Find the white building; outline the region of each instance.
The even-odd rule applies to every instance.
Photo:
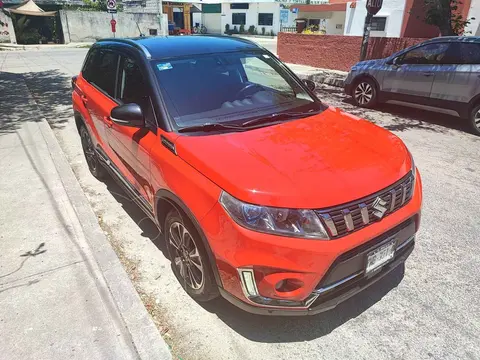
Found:
[[[225,33],[227,23],[232,31],[236,27],[238,31],[243,24],[244,31],[248,31],[251,26],[255,27],[258,34],[263,34],[263,28],[266,35],[272,33],[277,34],[282,26],[294,26],[297,15],[288,9],[285,3],[273,0],[258,0],[254,1],[236,0],[227,0],[220,3],[214,0],[205,0],[196,5],[202,8],[202,14],[193,14],[193,23],[197,22],[204,25],[207,29],[209,33]]]

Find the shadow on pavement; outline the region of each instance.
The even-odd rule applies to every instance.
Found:
[[[251,341],[269,343],[277,343],[307,341],[322,337],[330,333],[349,320],[358,316],[379,301],[390,291],[399,285],[403,278],[405,269],[404,264],[402,264],[370,287],[342,303],[332,310],[312,316],[294,317],[284,317],[262,316],[248,313],[234,306],[227,301],[220,297],[208,303],[200,303],[206,310],[215,314],[226,324],[238,333]]]
[[[449,129],[453,129],[468,133],[470,133],[469,125],[466,120],[451,115],[390,103],[382,103],[371,109],[360,108],[354,104],[352,98],[346,95],[342,88],[324,85],[317,88],[317,96],[326,103],[340,108],[349,113],[359,117],[364,118],[388,130],[400,132],[412,129],[417,129],[435,132],[444,133]],[[369,116],[371,112],[378,113],[377,116]],[[380,117],[384,117],[384,119],[379,120]]]
[[[142,230],[141,236],[145,237],[151,240],[154,245],[161,251],[166,258],[168,258],[168,253],[163,236],[157,227],[153,222],[136,204],[125,192],[111,176],[107,176],[103,181],[106,185],[108,190],[116,200],[116,201],[120,203],[125,211],[138,226]]]
[[[69,118],[74,115],[71,109],[71,95],[70,78],[66,75],[56,70],[40,72],[30,72],[21,74],[4,72],[0,72],[0,107],[2,116],[0,118],[0,134],[15,132],[24,122],[36,122],[41,121],[42,117],[48,118],[51,127],[61,127],[68,122]],[[27,85],[33,98],[39,106],[41,114],[31,112],[29,106],[25,106],[25,104],[32,101],[31,97],[18,96],[18,94],[27,91],[24,87],[25,83]]]

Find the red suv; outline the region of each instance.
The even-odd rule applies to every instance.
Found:
[[[109,171],[164,234],[174,273],[186,291],[197,301],[206,301],[220,295],[245,310],[261,314],[312,314],[329,309],[368,286],[405,261],[413,249],[415,234],[419,227],[422,196],[421,181],[410,153],[400,139],[386,130],[334,108],[325,106],[313,93],[314,83],[302,81],[271,53],[251,42],[237,38],[210,36],[185,36],[179,37],[104,40],[96,43],[89,52],[80,74],[72,79],[74,112],[87,162],[93,175],[100,178]]]

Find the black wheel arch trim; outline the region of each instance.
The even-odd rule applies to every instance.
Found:
[[[464,114],[463,114],[464,116],[463,117],[470,118],[471,113],[472,111],[475,107],[480,105],[480,94],[478,94],[470,100],[468,107],[468,113]],[[460,114],[461,116],[462,116],[462,114]]]
[[[223,287],[219,273],[216,263],[215,257],[207,239],[199,223],[193,214],[181,199],[176,195],[170,191],[163,189],[159,189],[155,195],[155,201],[154,212],[156,217],[158,213],[158,207],[159,200],[165,200],[169,203],[176,208],[181,210],[189,219],[192,223],[200,237],[207,253],[208,258],[216,283],[219,288],[223,288]],[[158,224],[160,228],[164,231],[164,224]]]

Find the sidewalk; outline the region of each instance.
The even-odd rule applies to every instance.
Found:
[[[0,205],[0,340],[1,358],[10,360],[31,359],[156,359],[172,359],[169,351],[110,245],[99,226],[97,220],[86,199],[47,122],[40,117],[38,107],[30,95],[21,75],[0,72]]]

